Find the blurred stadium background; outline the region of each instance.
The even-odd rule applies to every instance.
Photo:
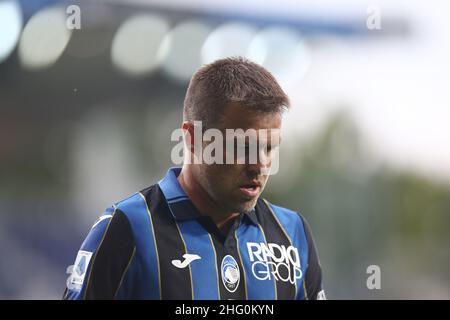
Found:
[[[109,1],[0,0],[0,299],[60,299],[65,286],[66,267],[73,264],[76,253],[87,232],[105,207],[158,180],[172,164],[170,133],[181,123],[183,98],[190,76],[200,65],[224,56],[242,55],[262,64],[275,74],[292,99],[293,107],[286,117],[280,172],[272,178],[264,194],[274,202],[299,210],[312,225],[323,266],[325,288],[329,299],[450,299],[450,293],[450,96],[448,88],[450,69],[450,5],[444,1],[368,1],[348,0],[292,1],[121,0]],[[370,264],[381,267],[381,290],[368,290],[366,269]],[[66,11],[71,4],[80,7],[81,29],[68,30],[65,22],[76,11]],[[373,13],[381,18],[381,29],[368,28],[367,21]]]

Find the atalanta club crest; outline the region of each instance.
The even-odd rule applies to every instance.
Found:
[[[223,259],[221,265],[221,273],[222,281],[226,289],[230,292],[235,292],[239,284],[240,280],[240,274],[239,267],[235,259],[230,255],[226,255]]]

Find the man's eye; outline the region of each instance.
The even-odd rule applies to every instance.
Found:
[[[261,149],[266,153],[269,154],[271,154],[276,151],[279,147],[279,145],[273,145],[275,146],[269,145],[268,145]]]
[[[263,151],[268,153],[269,152],[272,150],[272,146],[268,145],[261,145],[259,149]]]

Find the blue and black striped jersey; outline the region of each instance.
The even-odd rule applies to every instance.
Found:
[[[94,225],[80,248],[63,299],[301,299],[312,299],[323,298],[321,269],[309,226],[299,213],[274,205],[261,198],[250,213],[240,214],[225,237],[209,217],[200,214],[179,184],[177,178],[181,168],[171,168],[161,181],[108,208]]]

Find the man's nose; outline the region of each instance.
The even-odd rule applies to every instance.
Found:
[[[247,167],[249,171],[253,174],[259,175],[263,172],[265,172],[270,168],[271,160],[270,156],[263,150],[259,150],[257,160],[255,163],[248,163]]]

